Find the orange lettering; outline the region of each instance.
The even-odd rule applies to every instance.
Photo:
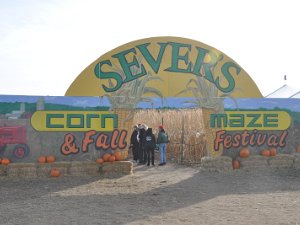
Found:
[[[82,152],[87,152],[89,144],[93,143],[95,141],[90,137],[96,134],[97,132],[95,130],[91,130],[87,132],[86,132],[83,140],[82,141]]]
[[[119,135],[119,131],[116,129],[115,129],[112,134],[111,141],[111,147],[114,151],[118,146],[117,139]]]
[[[119,147],[120,149],[124,149],[127,145],[126,139],[127,133],[127,131],[126,130],[122,130],[120,135],[119,142]]]
[[[78,153],[79,149],[79,147],[78,149],[75,143],[75,137],[71,134],[66,134],[64,138],[64,143],[62,144],[61,149],[62,154],[67,155],[72,153],[74,154]]]
[[[96,148],[98,149],[103,148],[101,149],[106,150],[110,148],[110,145],[107,143],[108,139],[108,135],[103,133],[101,133],[98,137],[96,141]]]

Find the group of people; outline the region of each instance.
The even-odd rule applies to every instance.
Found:
[[[159,148],[160,161],[159,166],[162,166],[166,164],[166,152],[167,144],[169,141],[168,136],[165,131],[163,125],[158,126],[159,131],[157,137],[157,139],[153,133],[153,129],[144,124],[137,124],[139,125],[134,125],[133,130],[130,141],[130,148],[132,149],[133,159],[135,163],[136,161],[139,165],[143,164],[147,164],[147,166],[150,166],[150,161],[154,167],[154,158],[155,160],[154,152],[157,145]]]

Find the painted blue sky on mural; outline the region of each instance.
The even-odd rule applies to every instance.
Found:
[[[109,107],[110,105],[109,101],[107,97],[77,97],[61,96],[37,96],[15,95],[0,95],[0,102],[14,102],[35,103],[42,97],[44,98],[45,103],[59,104],[63,105],[85,107],[93,107],[102,106]],[[224,98],[224,108],[233,110],[238,109],[286,109],[297,112],[300,112],[300,99],[286,98],[279,99],[265,98],[237,98],[239,99]],[[147,109],[156,108],[195,108],[196,106],[186,102],[194,99],[192,98],[164,98],[163,100],[159,98],[151,98],[151,102],[140,102],[136,108],[143,108]]]

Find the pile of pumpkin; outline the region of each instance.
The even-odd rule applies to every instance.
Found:
[[[101,164],[105,162],[111,162],[124,160],[123,159],[121,152],[118,150],[111,154],[109,153],[105,153],[102,157],[97,159],[96,162],[99,164]],[[41,156],[38,158],[38,162],[41,163],[51,163],[55,161],[55,157],[52,155],[48,156]],[[56,168],[52,168],[50,172],[50,176],[53,177],[58,177],[61,175],[60,170]]]
[[[267,157],[269,157],[276,156],[277,152],[276,148],[273,147],[269,149],[263,149],[260,153],[260,155]],[[246,158],[250,156],[250,149],[247,147],[242,147],[239,152],[239,156],[242,158]],[[233,169],[239,169],[240,167],[240,161],[236,159],[232,162]]]
[[[42,155],[43,156],[39,156],[38,161],[41,164],[47,163],[51,163],[55,162],[56,158],[55,160],[55,156],[51,155],[46,156]],[[50,171],[50,177],[59,177],[61,174],[60,170],[56,168],[52,168]]]
[[[55,158],[53,155],[45,156],[41,155],[43,156],[41,156],[38,158],[38,162],[42,164],[45,163],[51,163],[55,162],[56,159]]]
[[[123,159],[121,152],[119,150],[115,151],[113,152],[115,153],[106,153],[101,157],[95,160],[99,164],[103,164],[105,162],[111,162],[118,161],[122,161]]]
[[[7,158],[0,158],[0,164],[4,165],[8,165],[10,162],[11,161]]]

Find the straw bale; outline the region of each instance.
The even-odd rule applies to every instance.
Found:
[[[293,167],[295,169],[300,169],[300,154],[299,153],[295,153],[297,154],[294,154],[294,158]]]
[[[293,167],[293,165],[295,157],[293,155],[287,154],[278,154],[278,155],[271,157],[269,157],[268,161],[271,168],[289,168]]]
[[[126,174],[128,175],[133,173],[133,163],[129,161],[117,161],[113,162],[107,162],[103,163],[101,167],[100,168],[100,173],[103,174]]]
[[[74,176],[89,175],[98,175],[99,173],[99,167],[96,162],[90,161],[72,161],[69,170],[69,174]]]
[[[222,157],[203,157],[201,160],[201,169],[206,171],[219,172],[227,172],[232,171],[232,160],[230,157],[224,156],[220,156]]]
[[[266,157],[259,155],[250,155],[249,157],[245,158],[238,157],[237,160],[239,160],[241,165],[241,168],[246,169],[252,170],[254,169],[267,168],[268,166],[268,157]]]
[[[36,177],[37,175],[37,171],[36,167],[34,163],[12,163],[7,166],[7,176],[12,177]]]

